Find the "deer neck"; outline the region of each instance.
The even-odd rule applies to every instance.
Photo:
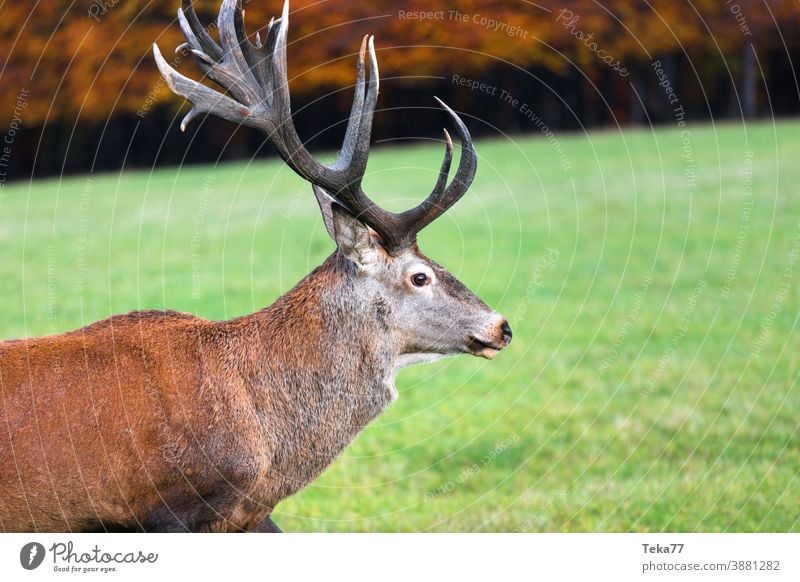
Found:
[[[358,292],[350,262],[335,253],[292,289],[270,306],[248,318],[249,363],[258,372],[251,376],[255,381],[255,392],[268,402],[278,394],[291,394],[299,409],[307,405],[323,411],[326,403],[351,416],[354,422],[365,424],[379,414],[396,396],[394,378],[397,355],[393,340],[380,318],[380,303]]]
[[[276,502],[295,492],[318,476],[341,452],[365,426],[381,413],[395,398],[392,341],[360,297],[356,295],[352,279],[344,260],[334,255],[271,306],[251,316],[230,323],[236,331],[239,353],[247,353],[246,362],[237,364],[260,422],[271,461],[271,475],[277,476],[267,482],[268,490],[264,498]]]

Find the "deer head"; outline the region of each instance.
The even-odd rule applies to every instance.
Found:
[[[373,312],[382,330],[393,339],[397,367],[446,355],[465,353],[491,358],[511,341],[511,330],[506,319],[491,309],[444,268],[423,255],[416,244],[417,234],[464,195],[476,175],[477,157],[467,126],[453,110],[437,99],[452,120],[461,143],[461,156],[454,177],[448,181],[454,146],[448,132],[444,131],[445,153],[437,181],[431,193],[420,205],[398,214],[379,207],[364,192],[361,186],[367,163],[373,115],[379,90],[379,76],[373,36],[365,36],[360,47],[354,98],[341,152],[334,163],[326,165],[313,158],[301,141],[292,122],[287,74],[286,51],[289,5],[285,1],[281,17],[270,22],[263,42],[258,34],[253,45],[245,32],[241,0],[223,0],[218,19],[219,44],[204,30],[193,9],[191,0],[184,0],[177,16],[187,42],[180,46],[193,52],[202,71],[226,90],[226,95],[182,75],[170,67],[154,44],[155,61],[171,89],[194,105],[181,124],[182,130],[196,116],[207,113],[263,131],[284,161],[300,176],[312,184],[327,230],[337,245],[337,255],[345,264],[351,298]]]

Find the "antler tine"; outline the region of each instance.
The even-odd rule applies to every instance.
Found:
[[[235,35],[247,66],[255,77],[258,86],[263,87],[269,86],[268,63],[269,63],[268,56],[260,51],[261,45],[257,38],[256,44],[251,43],[245,29],[244,18],[244,11],[241,0],[238,0],[233,20]]]
[[[223,55],[222,50],[216,42],[210,36],[200,22],[194,10],[192,0],[182,0],[181,7],[178,11],[178,17],[181,29],[188,43],[191,48],[205,53],[217,61],[221,60]]]
[[[421,205],[400,214],[389,212],[376,205],[363,191],[361,186],[367,163],[373,118],[379,91],[379,72],[373,36],[364,36],[360,48],[353,102],[341,151],[335,163],[326,165],[315,160],[302,143],[292,121],[286,54],[290,4],[285,0],[280,18],[270,20],[263,43],[252,44],[246,34],[241,0],[223,0],[217,21],[220,44],[216,43],[200,23],[191,0],[183,0],[178,16],[188,47],[197,58],[202,71],[229,92],[230,97],[180,74],[164,60],[158,47],[154,45],[155,60],[169,87],[192,103],[192,108],[180,123],[182,131],[198,114],[209,113],[230,121],[256,128],[264,132],[279,154],[293,170],[316,187],[329,193],[333,199],[374,229],[382,238],[385,247],[390,253],[399,252],[413,244],[419,231],[445,211],[466,192],[475,174],[477,159],[468,130],[456,113],[439,100],[455,124],[462,145],[458,171],[448,186],[447,182],[453,155],[453,146],[449,134],[445,131],[446,151],[435,188]]]
[[[263,88],[259,85],[243,52],[243,47],[250,43],[243,34],[242,0],[223,0],[220,10],[217,23],[221,46],[223,51],[223,59],[216,68],[230,74],[223,85],[232,92],[240,99],[251,105],[255,105],[263,101]]]
[[[379,73],[373,35],[364,38],[368,47],[370,62],[370,76],[365,95],[364,56],[364,40],[360,53],[355,96],[341,154],[332,167],[341,173],[341,182],[342,186],[335,196],[336,200],[341,203],[380,234],[387,246],[396,245],[398,240],[395,215],[382,209],[366,196],[361,188],[361,184],[368,160],[372,121],[379,91]]]
[[[270,81],[272,89],[271,115],[275,121],[275,135],[270,139],[285,162],[304,178],[314,184],[319,184],[336,192],[341,188],[330,175],[331,169],[316,161],[304,147],[297,133],[292,120],[286,52],[288,29],[288,0],[285,0],[281,16],[270,31],[274,30],[275,39],[270,62]]]
[[[448,131],[444,128],[443,132],[445,141],[445,153],[436,184],[432,193],[436,193],[437,194],[443,191],[447,184],[447,180],[449,176],[453,154],[453,144],[452,139]]]
[[[461,154],[457,171],[450,184],[445,187],[451,164],[453,149],[452,140],[445,129],[446,151],[437,182],[431,194],[418,206],[402,213],[398,217],[406,232],[405,237],[406,241],[412,241],[418,233],[434,220],[440,216],[461,198],[469,188],[474,178],[477,167],[477,155],[469,132],[459,115],[437,97],[437,101],[449,115],[454,123],[461,143]]]
[[[260,35],[256,31],[256,43],[254,44],[247,39],[244,27],[243,12],[242,10],[241,27],[241,38],[245,39],[242,48],[245,54],[245,57],[259,85],[263,87],[267,87],[271,86],[269,78],[271,47],[267,48],[271,41],[271,36],[274,23],[274,18],[270,20],[266,35],[264,44],[261,43]],[[265,91],[265,97],[267,97],[269,92]]]
[[[286,61],[286,49],[289,9],[288,0],[284,2],[280,18],[271,20],[263,45],[259,48],[250,44],[244,28],[241,0],[223,0],[217,20],[220,44],[215,43],[201,25],[190,0],[183,0],[179,18],[187,43],[204,73],[231,93],[232,99],[180,74],[167,64],[156,46],[154,50],[157,63],[171,89],[193,103],[193,108],[182,123],[182,129],[199,114],[212,113],[228,120],[258,128],[266,132],[281,156],[301,176],[338,194],[345,189],[357,189],[366,165],[372,115],[377,98],[377,63],[372,39],[362,41],[355,98],[341,155],[333,165],[327,167],[313,159],[301,142],[292,122]],[[366,97],[367,108],[365,112],[365,56],[367,44],[370,52],[370,81]],[[362,195],[352,198],[355,213],[369,200]]]
[[[231,48],[230,30],[237,11],[242,12],[237,0],[224,0],[218,24],[225,51],[212,39],[201,25],[190,0],[183,0],[178,17],[190,50],[194,54],[201,69],[206,75],[231,92],[234,100],[181,75],[165,62],[158,49],[154,46],[156,61],[162,74],[173,91],[192,101],[193,108],[181,123],[182,130],[198,115],[205,113],[214,113],[227,120],[267,129],[264,125],[265,120],[254,117],[247,123],[247,108],[262,101],[257,83],[245,61],[239,44]]]
[[[359,132],[364,101],[365,73],[365,57],[369,35],[365,35],[362,40],[357,67],[357,78],[355,86],[353,101],[345,135],[342,148],[343,155],[340,163],[346,165],[345,158],[350,159],[355,149]]]
[[[450,116],[456,127],[461,144],[462,150],[458,168],[456,174],[447,189],[443,195],[446,200],[451,200],[450,205],[459,199],[468,189],[473,181],[477,168],[477,154],[469,131],[459,115],[439,98],[434,97]]]
[[[284,148],[279,152],[294,169],[309,181],[327,190],[333,198],[370,226],[385,239],[391,241],[397,238],[386,225],[392,221],[393,216],[373,203],[360,188],[367,162],[373,115],[379,90],[379,76],[373,36],[366,37],[370,61],[370,76],[366,91],[364,42],[360,51],[354,100],[342,150],[337,160],[329,166],[318,163],[304,147],[292,123],[286,59],[286,41],[288,25],[288,0],[279,22],[272,64],[272,78],[276,84],[273,103],[276,119],[281,121],[276,128]]]
[[[253,60],[252,65],[254,74],[261,86],[266,88],[264,92],[264,96],[266,104],[271,107],[273,99],[274,87],[274,83],[271,77],[275,45],[277,41],[277,25],[278,21],[273,16],[268,24],[267,30],[263,43],[249,50]]]
[[[364,173],[367,162],[373,117],[379,91],[380,77],[374,43],[374,36],[369,36],[368,44],[370,63],[370,77],[356,140],[353,146],[351,172],[355,176],[361,177]]]
[[[180,74],[171,67],[163,57],[157,45],[153,45],[155,60],[160,71],[171,90],[189,100],[193,106],[189,113],[181,120],[181,130],[184,132],[189,122],[199,115],[206,113],[213,113],[229,121],[236,123],[246,123],[249,116],[249,109],[240,103]]]

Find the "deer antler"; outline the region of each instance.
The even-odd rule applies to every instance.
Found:
[[[289,4],[285,0],[281,17],[270,21],[263,45],[258,37],[253,45],[245,33],[241,0],[223,0],[218,17],[219,44],[215,42],[202,26],[190,0],[183,0],[177,16],[187,42],[179,48],[187,48],[194,54],[203,73],[223,87],[231,96],[225,95],[180,74],[167,63],[157,46],[153,46],[156,63],[172,91],[190,101],[193,107],[181,122],[182,131],[198,115],[207,113],[263,131],[284,161],[300,176],[330,194],[333,199],[375,230],[381,236],[383,245],[389,253],[395,254],[414,244],[417,233],[452,206],[468,189],[474,177],[478,159],[469,132],[460,117],[441,101],[436,99],[453,120],[463,147],[456,176],[447,184],[453,153],[453,142],[445,130],[446,151],[437,182],[431,194],[419,206],[398,214],[380,208],[362,191],[361,184],[366,169],[373,116],[379,90],[379,76],[373,36],[364,36],[359,54],[354,98],[342,149],[336,161],[329,165],[318,163],[302,144],[292,121],[286,58]],[[365,58],[369,51],[369,82],[366,81]]]

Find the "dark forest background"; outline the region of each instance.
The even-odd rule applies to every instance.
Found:
[[[439,135],[444,120],[432,97],[436,94],[464,115],[475,135],[575,130],[611,125],[639,125],[677,120],[668,90],[677,94],[686,119],[736,119],[796,115],[800,109],[797,75],[800,55],[800,3],[796,0],[693,0],[567,1],[421,0],[350,2],[342,0],[293,0],[289,33],[289,70],[296,124],[303,139],[314,149],[334,149],[340,144],[352,97],[357,48],[364,33],[375,33],[382,78],[381,95],[373,133],[374,143]],[[182,135],[177,123],[189,106],[168,91],[155,68],[150,47],[155,41],[183,73],[200,78],[189,56],[171,51],[183,41],[176,18],[178,0],[86,0],[75,2],[4,3],[0,11],[1,104],[2,164],[5,179],[26,179],[37,176],[273,155],[259,133],[211,118],[196,122]],[[279,0],[247,0],[246,23],[253,33],[281,11]],[[218,0],[194,2],[202,21],[214,29]]]

